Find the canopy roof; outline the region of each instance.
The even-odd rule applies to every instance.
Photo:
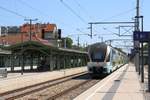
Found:
[[[5,50],[9,50],[13,52],[11,53],[21,53],[21,54],[27,51],[31,52],[32,50],[32,53],[36,52],[36,51],[41,53],[44,54],[49,55],[51,52],[52,51],[60,53],[62,52],[63,53],[65,52],[79,54],[87,54],[87,52],[84,52],[76,50],[61,48],[59,48],[55,46],[41,43],[42,42],[32,41],[25,41],[27,42],[19,43],[6,47],[4,47]]]

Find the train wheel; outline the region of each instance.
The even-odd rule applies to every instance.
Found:
[[[109,74],[113,73],[112,72],[112,70],[110,70]]]

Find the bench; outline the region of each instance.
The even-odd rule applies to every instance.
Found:
[[[3,77],[7,77],[7,69],[5,68],[0,68],[0,75]]]

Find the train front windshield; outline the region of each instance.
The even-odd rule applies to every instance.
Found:
[[[95,52],[91,54],[91,60],[94,62],[104,62],[105,58],[105,52],[101,51],[97,52]]]

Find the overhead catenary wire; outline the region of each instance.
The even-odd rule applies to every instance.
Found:
[[[126,11],[120,13],[112,16],[106,19],[103,20],[106,20],[111,19],[115,17],[119,17],[123,15],[128,14],[130,12],[135,10],[135,8],[131,8],[133,9],[130,9]],[[80,8],[82,7],[76,0],[75,1]],[[105,29],[105,30],[110,32],[110,31],[106,28]],[[116,33],[111,32],[112,33],[114,34]],[[117,33],[116,35],[118,35]]]
[[[0,5],[0,9],[4,10],[5,11],[13,14],[20,17],[25,18],[23,19],[27,18],[27,17],[14,11],[8,9],[1,6]]]
[[[141,0],[141,9],[144,5],[144,0]]]
[[[90,16],[88,12],[85,8],[86,7],[84,7],[76,0],[73,1],[78,5],[78,7],[82,10],[80,11],[85,12],[83,13],[87,15],[85,16],[88,16],[90,20],[93,20],[94,17]],[[94,27],[93,30],[95,33],[99,33]]]
[[[119,17],[129,13],[137,9],[135,7],[133,8],[120,13],[114,15],[105,19],[104,19],[100,21],[105,21],[109,19],[111,19],[115,17]],[[102,27],[103,29],[110,32],[110,30],[108,30],[108,26],[106,29],[106,27]],[[110,33],[114,34],[116,33],[112,32]],[[116,35],[118,35],[117,33]]]
[[[115,17],[119,17],[129,13],[137,9],[135,7],[130,9],[117,14],[113,15],[112,16],[102,20],[100,21],[105,21],[109,19],[109,20]]]
[[[142,14],[144,9],[143,8],[144,4],[144,0],[141,0],[141,7],[140,5],[141,14]]]
[[[133,9],[130,9],[120,13],[107,18],[108,19],[104,19],[104,20],[111,19],[115,17],[118,17],[128,13],[135,10],[135,8],[131,8]],[[76,4],[81,8],[82,12],[84,8],[84,13],[86,11],[83,6],[81,6],[77,0],[73,0],[77,3]],[[93,29],[93,31],[96,31],[94,32],[99,33],[97,30]],[[90,16],[89,18],[91,18]]]
[[[79,18],[81,22],[83,22],[86,26],[87,24],[87,23],[85,19],[79,15],[78,14],[77,12],[72,9],[69,5],[62,0],[60,0],[63,5],[69,10],[77,17]],[[88,36],[89,36],[89,35],[88,34]]]
[[[19,0],[19,3],[23,4],[29,8],[41,14],[42,12],[42,15],[48,16],[48,17],[50,16],[40,10],[34,7],[23,0]],[[69,10],[71,8],[71,9],[74,13],[75,14],[80,18],[81,21],[82,19],[82,23],[83,21],[86,25],[87,24],[83,18],[81,18],[81,15],[80,17],[70,6]],[[80,5],[80,8],[81,6],[78,2],[78,5]],[[71,26],[69,25],[68,25],[69,27]],[[95,32],[97,31],[95,30],[94,30]],[[69,7],[68,5],[67,7]],[[63,1],[63,3],[64,3],[64,2]],[[66,3],[65,2],[65,4],[66,4]]]
[[[24,5],[29,8],[35,12],[39,13],[41,17],[42,16],[48,18],[52,19],[51,20],[52,22],[52,20],[57,22],[58,20],[58,22],[71,28],[74,29],[76,27],[74,27],[70,25],[69,25],[61,20],[57,19],[55,18],[57,17],[54,17],[48,14],[40,9],[37,8],[32,6],[31,4],[24,0],[17,0],[19,3]]]
[[[40,13],[41,13],[41,11],[35,9],[34,7],[32,7],[32,5],[30,5],[28,7]],[[73,9],[73,11],[75,11],[77,15],[78,14],[80,17],[84,18],[82,16],[78,14],[78,12]],[[80,7],[84,7],[83,6],[79,4],[79,1],[76,0],[74,1],[77,1]],[[25,0],[20,0],[22,1],[25,2]],[[26,4],[26,3],[23,4],[28,5],[29,3]],[[82,19],[85,20],[85,19]],[[69,6],[70,7],[70,6]],[[43,13],[43,12],[42,12]],[[42,14],[41,15],[42,15]],[[116,16],[117,17],[117,16]],[[84,22],[85,23],[85,22]],[[86,24],[87,24],[87,23]]]
[[[77,17],[81,20],[80,21],[84,23],[85,24],[87,24],[87,21],[84,21],[86,20],[79,15],[78,14],[77,12],[72,9],[69,5],[62,0],[60,0],[63,5],[69,10]]]
[[[136,10],[135,6],[134,8],[132,8],[128,10],[122,12],[114,15],[105,19],[104,19],[100,21],[105,21],[109,19],[111,19],[115,17],[119,17],[129,13]]]
[[[134,27],[132,27],[128,29],[125,29],[124,27],[122,28],[126,31],[123,33],[122,32],[123,35],[130,32],[133,28]]]
[[[126,11],[120,13],[112,16],[110,17],[109,18],[109,19],[112,18],[121,16],[130,12],[134,10],[135,10],[135,8],[131,8],[133,9],[130,9]],[[83,7],[75,0],[76,4],[81,8]],[[98,33],[97,31],[96,33]],[[106,20],[106,19],[105,18],[105,20]],[[95,32],[95,29],[94,30]],[[107,29],[107,31],[108,31],[108,30]],[[118,34],[117,33],[117,35],[118,35]]]
[[[94,20],[92,19],[95,18],[90,15],[89,14],[87,10],[84,8],[86,7],[84,7],[76,0],[74,0],[74,1],[83,13],[87,15],[91,21],[92,20]]]
[[[49,17],[49,15],[39,9],[36,8],[31,5],[23,0],[18,0],[19,2],[20,3],[33,10],[34,11],[38,12],[40,15]]]
[[[50,17],[48,14],[42,11],[41,10],[34,7],[27,2],[23,0],[18,0],[20,4],[22,4],[34,11],[39,13],[41,15],[46,17]],[[61,21],[59,21],[60,23],[67,25],[68,27],[72,27],[73,30],[74,27],[67,24]],[[54,20],[57,20],[58,21],[57,19]],[[52,19],[53,19],[53,18],[52,17]]]

